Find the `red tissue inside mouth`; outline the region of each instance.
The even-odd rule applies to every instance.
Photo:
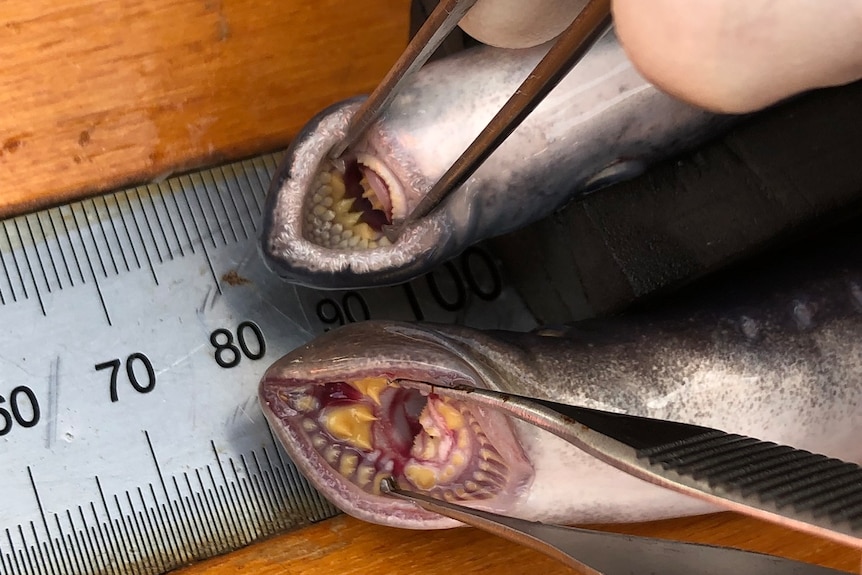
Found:
[[[384,225],[391,223],[391,219],[385,211],[373,208],[370,200],[362,196],[365,191],[361,183],[363,176],[379,180],[378,184],[385,188],[385,184],[371,170],[362,168],[355,159],[347,162],[343,176],[345,187],[345,197],[355,199],[350,211],[362,213],[358,221],[366,223],[376,231],[381,231]],[[382,202],[385,208],[387,202]]]
[[[349,406],[360,402],[371,408],[377,420],[373,423],[372,432],[374,452],[379,452],[384,459],[391,459],[394,466],[392,472],[397,475],[403,472],[404,466],[411,458],[410,452],[414,439],[422,430],[419,417],[427,401],[427,397],[414,390],[395,387],[388,387],[381,392],[379,405],[346,382],[334,382],[315,386],[311,391],[319,406],[318,411],[309,415],[314,418],[320,418],[322,411],[331,406]]]

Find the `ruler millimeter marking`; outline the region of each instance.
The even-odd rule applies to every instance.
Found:
[[[5,466],[0,520],[0,575],[128,574],[151,575],[237,548],[268,535],[330,517],[337,510],[308,485],[274,439],[257,405],[256,386],[265,368],[283,354],[334,325],[376,317],[466,323],[477,327],[527,329],[535,325],[519,298],[505,283],[495,257],[476,247],[437,270],[410,283],[377,290],[323,292],[286,285],[267,270],[258,254],[257,238],[264,197],[279,157],[269,155],[0,221],[0,376],[0,455]]]

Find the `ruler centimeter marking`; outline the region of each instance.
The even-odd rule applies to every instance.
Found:
[[[461,323],[490,328],[528,329],[536,325],[518,296],[505,283],[495,257],[475,248],[413,283],[373,290],[319,291],[288,285],[269,272],[258,255],[257,240],[266,191],[279,159],[276,153],[0,221],[0,319],[5,329],[0,338],[0,452],[5,470],[0,529],[0,575],[152,575],[238,548],[260,538],[330,517],[338,511],[308,485],[274,439],[257,405],[256,386],[265,368],[283,354],[333,326],[372,317]]]

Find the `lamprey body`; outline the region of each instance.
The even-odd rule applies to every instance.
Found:
[[[350,119],[360,104],[356,98],[333,106],[311,120],[293,142],[270,189],[261,248],[270,267],[289,281],[321,288],[367,287],[397,283],[416,277],[482,239],[503,234],[548,215],[572,199],[603,186],[641,173],[650,163],[691,147],[727,126],[733,118],[713,115],[682,103],[657,90],[634,70],[612,33],[602,39],[469,180],[446,199],[435,211],[406,228],[393,244],[383,233],[383,226],[406,217],[506,101],[547,50],[548,45],[519,51],[485,47],[469,50],[425,66],[398,95],[377,122],[336,161],[328,153],[344,136]]]
[[[263,409],[275,433],[312,483],[344,511],[373,522],[415,528],[436,528],[451,525],[451,521],[422,512],[410,504],[379,496],[379,480],[392,475],[400,484],[445,500],[527,519],[559,523],[640,521],[709,511],[706,504],[638,480],[600,462],[550,434],[478,406],[408,389],[397,381],[412,380],[444,385],[463,383],[589,407],[698,424],[805,449],[853,462],[862,462],[862,443],[857,439],[862,417],[862,258],[857,237],[840,258],[830,249],[806,260],[794,254],[772,267],[759,267],[676,297],[675,301],[615,318],[588,320],[560,330],[548,329],[534,333],[482,332],[463,327],[382,322],[351,324],[326,334],[279,360],[267,371],[259,388]]]

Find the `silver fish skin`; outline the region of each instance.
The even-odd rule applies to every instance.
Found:
[[[289,281],[319,288],[355,288],[394,284],[416,277],[482,239],[503,234],[544,217],[579,195],[641,173],[649,164],[691,148],[724,129],[738,117],[716,115],[691,107],[659,91],[635,71],[612,32],[603,38],[470,179],[433,212],[407,229],[393,245],[364,249],[329,246],[332,222],[309,223],[307,218],[321,171],[332,169],[326,154],[343,136],[361,98],[334,105],[313,118],[295,138],[269,190],[261,249],[271,269]],[[484,47],[468,50],[425,66],[396,97],[386,112],[346,154],[361,155],[366,166],[384,183],[392,206],[390,216],[408,214],[486,125],[548,49],[546,45],[534,49],[506,50]]]
[[[849,266],[838,266],[800,283],[797,276],[808,271],[791,263],[789,273],[759,272],[779,286],[763,290],[750,282],[721,284],[704,295],[629,316],[581,322],[564,330],[546,330],[534,333],[483,332],[464,327],[373,321],[341,327],[288,354],[267,371],[260,384],[260,400],[270,425],[299,467],[320,491],[347,513],[377,523],[412,528],[446,528],[453,523],[364,489],[338,472],[309,438],[317,433],[319,445],[337,443],[319,409],[342,403],[347,384],[338,384],[318,396],[313,409],[301,399],[330,382],[353,382],[371,377],[412,379],[446,385],[460,382],[582,406],[703,425],[817,452],[862,464],[859,430],[862,423],[862,263]],[[559,523],[643,521],[712,511],[707,504],[639,480],[606,465],[544,431],[514,419],[493,420],[501,415],[464,404],[457,407],[472,414],[486,437],[473,433],[470,444],[491,443],[497,455],[489,459],[501,476],[487,488],[492,496],[476,500],[462,489],[484,463],[474,448],[465,474],[435,486],[419,485],[399,465],[378,472],[394,475],[399,483],[468,505],[522,518]],[[427,445],[429,434],[446,439],[445,429],[415,424],[439,399],[409,396],[402,388],[388,386],[381,392],[381,406],[371,409],[376,419],[368,430],[374,450],[353,449],[348,442],[341,451],[358,453],[362,461],[417,457],[410,445]],[[356,394],[346,405],[371,404],[367,396]],[[409,434],[398,443],[388,436],[394,428]],[[434,464],[441,468],[454,458],[454,450]],[[317,431],[308,435],[302,425]]]

